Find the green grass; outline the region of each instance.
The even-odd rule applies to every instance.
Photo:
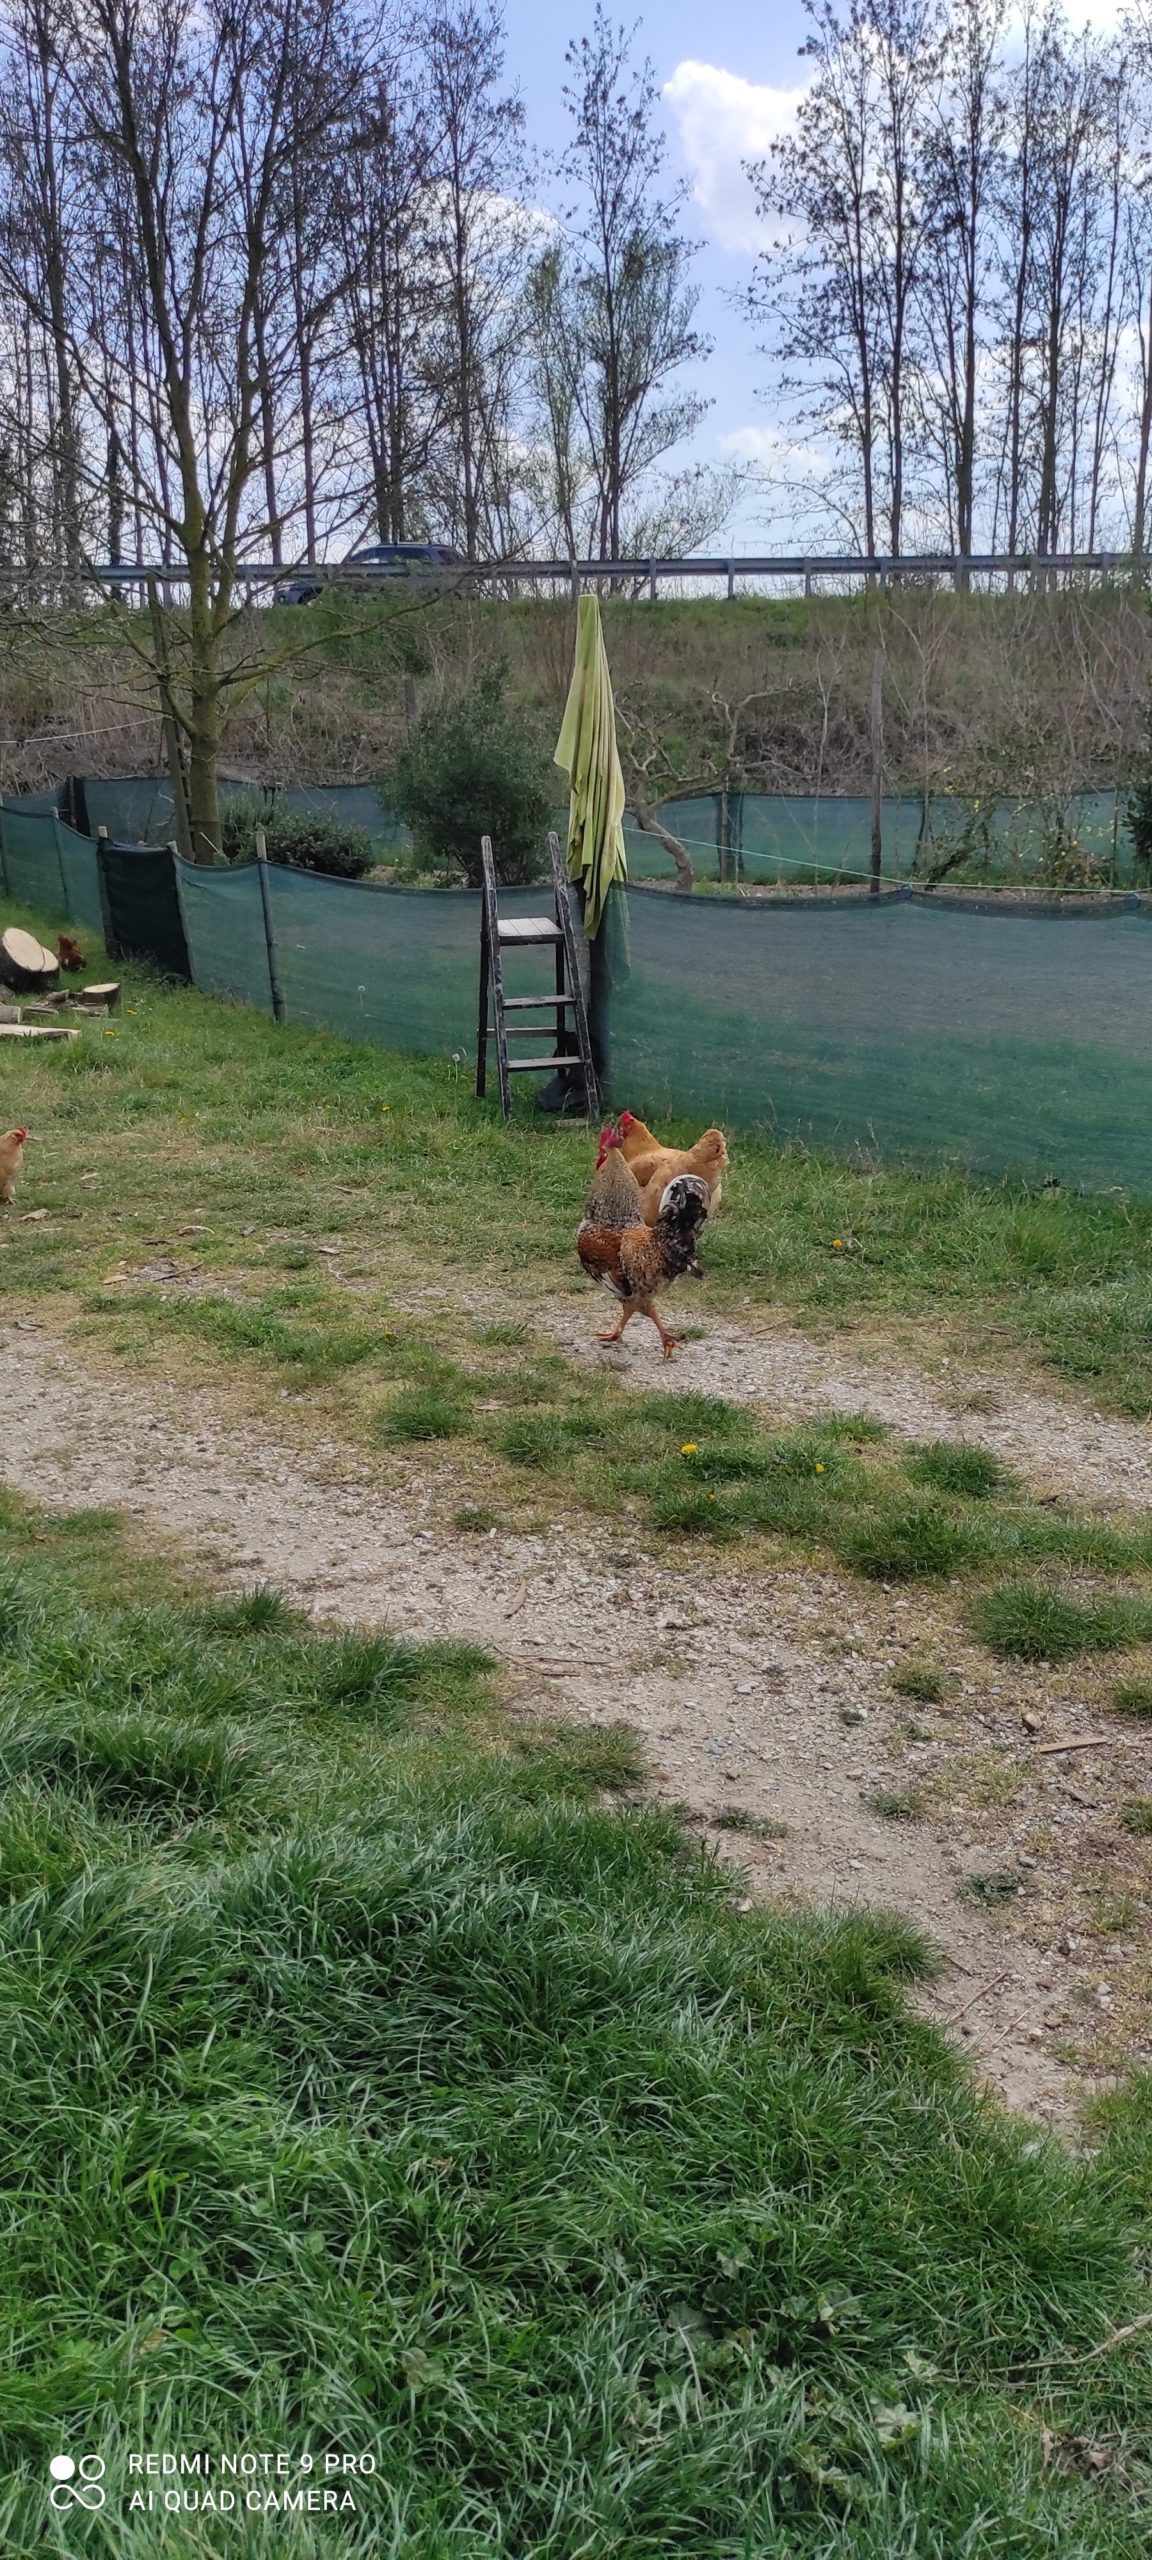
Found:
[[[1113,1702],[1117,1709],[1126,1714],[1143,1719],[1152,1718],[1152,1680],[1145,1678],[1118,1683],[1113,1690]]]
[[[1035,1658],[1137,1638],[1142,1600],[1104,1596],[1072,1624],[1059,1592],[1019,1598],[1028,1576],[1083,1572],[1141,1580],[1152,1567],[1152,1533],[1034,1501],[992,1457],[962,1440],[910,1447],[866,1417],[831,1418],[800,1431],[772,1432],[713,1396],[628,1393],[610,1373],[579,1371],[541,1344],[516,1304],[520,1287],[579,1290],[571,1239],[587,1173],[587,1135],[521,1108],[510,1127],[474,1103],[441,1062],[407,1060],[273,1024],[126,969],[125,1012],[70,1047],[0,1059],[0,1122],[20,1116],[34,1131],[18,1206],[48,1209],[43,1223],[0,1216],[0,1275],[15,1305],[57,1301],[125,1362],[210,1376],[229,1365],[269,1391],[311,1400],[326,1425],[398,1453],[427,1442],[438,1464],[482,1469],[494,1499],[455,1505],[476,1532],[529,1514],[545,1485],[554,1504],[635,1521],[658,1536],[718,1547],[781,1540],[880,1582],[991,1583],[981,1607],[989,1641]],[[1061,1194],[1038,1200],[1005,1186],[861,1173],[750,1142],[739,1146],[731,1193],[707,1247],[714,1304],[770,1298],[824,1324],[928,1307],[973,1321],[994,1295],[997,1324],[1025,1337],[1051,1292],[1109,1272],[1129,1291],[1152,1231],[1152,1211]],[[1135,1322],[1124,1356],[1148,1360],[1152,1323]],[[478,1280],[507,1313],[474,1308]],[[828,1238],[853,1236],[850,1271]],[[1128,1395],[1115,1369],[1112,1401]]]
[[[102,1277],[154,1257],[158,1245],[197,1268],[200,1292],[186,1301],[182,1322],[220,1356],[250,1357],[299,1379],[353,1376],[366,1355],[365,1335],[392,1321],[387,1280],[393,1265],[507,1293],[507,1308],[480,1328],[485,1354],[511,1353],[527,1339],[516,1301],[521,1286],[578,1286],[571,1242],[589,1167],[585,1132],[538,1116],[523,1097],[509,1126],[474,1099],[447,1059],[412,1060],[269,1021],[124,968],[125,1009],[112,1026],[92,1026],[77,1045],[0,1056],[0,1127],[19,1118],[34,1131],[19,1206],[48,1209],[43,1227],[8,1216],[0,1224],[5,1287],[29,1297],[70,1289],[103,1303]],[[965,1341],[1019,1347],[1118,1412],[1152,1412],[1152,1205],[1109,1196],[1038,1195],[1019,1183],[860,1169],[742,1136],[735,1143],[723,1214],[707,1241],[708,1306],[736,1313],[751,1299],[825,1328],[930,1323],[937,1346],[956,1328]],[[160,1288],[117,1284],[121,1338],[140,1337]],[[343,1299],[318,1245],[338,1235],[344,1256]],[[924,1482],[950,1493],[975,1489],[935,1475]],[[851,1255],[833,1253],[832,1238],[852,1235]],[[359,1272],[359,1294],[350,1300],[345,1279]]]
[[[1090,2355],[1141,2313],[1139,2255],[1152,2183],[1138,2092],[1098,2156],[1074,2159],[996,2116],[904,1997],[926,1954],[901,1923],[734,1912],[730,1885],[666,1814],[601,1804],[639,1774],[631,1736],[505,1726],[478,1653],[312,1629],[259,1587],[239,1603],[188,1588],[163,1558],[134,1556],[106,1520],[45,1521],[8,1499],[2,1509],[0,1856],[0,2129],[6,2206],[0,2538],[14,2560],[55,2548],[125,2560],[272,2559],[290,2537],[283,2518],[152,2519],[124,2509],[127,2453],[276,2447],[373,2456],[354,2516],[291,2523],[294,2551],[465,2560],[495,2548],[556,2560],[619,2552],[634,2560],[825,2560],[825,2555],[1136,2560],[1147,2542],[1150,2348],[1142,2331]],[[65,2444],[108,2461],[106,2517],[55,2524],[46,2505],[47,2462]],[[1087,2462],[1049,2460],[1051,2437],[1125,2457],[1102,2486]]]
[[[1152,1836],[1152,1799],[1140,1798],[1129,1801],[1120,1811],[1120,1820],[1123,1828],[1130,1833],[1139,1836]]]
[[[913,1661],[899,1667],[892,1675],[892,1686],[899,1695],[923,1703],[939,1703],[946,1697],[952,1684],[947,1674],[936,1665],[927,1661]]]
[[[1003,1656],[1029,1661],[1061,1661],[1079,1654],[1119,1650],[1152,1637],[1152,1603],[1133,1595],[1106,1596],[1085,1601],[1037,1583],[1003,1584],[976,1595],[971,1605],[972,1624],[982,1640]]]

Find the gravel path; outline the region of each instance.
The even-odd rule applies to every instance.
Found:
[[[937,1374],[895,1362],[880,1347],[823,1346],[786,1327],[765,1330],[762,1310],[750,1311],[747,1331],[703,1314],[704,1338],[684,1342],[670,1364],[659,1360],[651,1327],[636,1318],[618,1350],[603,1352],[594,1341],[600,1305],[589,1295],[582,1306],[574,1300],[550,1301],[539,1313],[540,1326],[580,1365],[607,1361],[629,1382],[649,1390],[704,1391],[736,1402],[766,1400],[779,1412],[796,1416],[819,1409],[867,1415],[914,1439],[961,1438],[990,1449],[1036,1490],[1090,1507],[1147,1506],[1152,1500],[1152,1423],[1104,1418],[1070,1393],[1023,1383],[960,1361],[941,1360]],[[697,1312],[682,1290],[670,1320],[694,1321]]]
[[[415,1460],[402,1474],[336,1443],[304,1438],[294,1414],[283,1432],[232,1419],[200,1391],[112,1374],[37,1326],[0,1331],[1,1476],[12,1486],[59,1507],[115,1506],[239,1583],[265,1575],[318,1614],[485,1642],[506,1664],[510,1698],[519,1711],[634,1727],[646,1745],[654,1796],[686,1806],[705,1836],[748,1877],[733,1889],[765,1897],[883,1905],[912,1917],[945,1951],[949,1968],[925,2005],[953,2027],[1008,2105],[1055,2123],[1072,2117],[1080,2090],[1039,2023],[1052,2003],[1052,1957],[956,1894],[974,1844],[880,1816],[866,1802],[894,1756],[892,1695],[884,1677],[897,1649],[920,1639],[924,1608],[804,1566],[754,1574],[701,1562],[686,1570],[624,1548],[623,1533],[590,1525],[468,1536],[450,1525],[462,1489],[444,1461]],[[788,1379],[797,1401],[833,1401],[831,1375],[852,1409],[893,1410],[903,1394],[789,1338],[743,1345],[713,1339],[686,1352],[668,1382],[782,1397]],[[767,1840],[716,1823],[731,1811],[755,1824],[787,1826]],[[591,1332],[588,1308],[565,1316],[575,1349]],[[640,1328],[627,1364],[660,1378],[658,1365],[640,1361]]]

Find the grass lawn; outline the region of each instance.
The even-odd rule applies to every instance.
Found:
[[[48,1208],[46,1228],[5,1221],[2,1272],[11,1292],[90,1291],[114,1263],[159,1236],[205,1268],[255,1290],[287,1292],[323,1275],[321,1245],[336,1234],[366,1257],[365,1279],[381,1273],[487,1284],[514,1317],[517,1281],[578,1286],[571,1243],[589,1161],[584,1132],[538,1117],[524,1099],[510,1129],[472,1099],[468,1067],[409,1059],[292,1029],[125,970],[127,1012],[66,1049],[0,1047],[0,1126],[22,1118],[34,1131],[20,1208]],[[1018,1184],[856,1169],[791,1150],[738,1141],[722,1219],[708,1242],[708,1303],[731,1313],[763,1302],[822,1328],[917,1329],[935,1346],[1021,1349],[1117,1412],[1152,1412],[1152,1205],[1109,1195],[1038,1194]]]
[[[5,2276],[0,2545],[15,2560],[51,2549],[132,2560],[283,2551],[473,2560],[496,2549],[552,2560],[588,2555],[975,2560],[1135,2559],[1148,2549],[1151,2349],[1139,2263],[1152,2207],[1152,2114],[1145,2091],[1114,2102],[1101,2149],[1079,2162],[1000,2123],[903,1995],[922,1951],[898,1925],[745,1915],[670,1819],[621,1800],[633,1772],[624,1740],[507,1724],[477,1653],[311,1629],[267,1590],[221,1604],[96,1515],[46,1520],[9,1498],[0,1513],[0,1708]],[[346,2454],[371,2460],[341,2515],[169,2514],[131,2509],[130,2453],[208,2455],[184,2495],[220,2490],[219,2455],[284,2449],[292,2488]],[[107,2462],[104,2515],[47,2509],[47,2464],[63,2447]]]
[[[598,1312],[571,1250],[590,1155],[585,1131],[522,1110],[510,1128],[475,1103],[459,1071],[291,1029],[127,970],[124,1013],[67,1046],[0,1050],[0,1127],[19,1117],[33,1130],[16,1210],[0,1214],[0,1276],[11,1301],[77,1322],[131,1365],[212,1378],[226,1365],[259,1395],[298,1397],[353,1436],[401,1453],[421,1441],[447,1443],[462,1471],[459,1528],[529,1517],[545,1491],[550,1505],[625,1515],[659,1537],[797,1545],[880,1581],[959,1580],[974,1584],[973,1625],[1004,1655],[1041,1660],[1143,1647],[1152,1635],[1152,1537],[1034,1500],[979,1451],[945,1442],[916,1450],[862,1417],[769,1434],[744,1410],[698,1395],[630,1395],[612,1376],[578,1372],[534,1334],[522,1311],[542,1292],[579,1291],[592,1329]],[[735,1314],[764,1301],[823,1326],[932,1318],[938,1342],[984,1329],[1071,1372],[1100,1357],[1096,1394],[1135,1411],[1152,1392],[1152,1278],[1145,1271],[1152,1208],[941,1177],[864,1173],[754,1144],[739,1145],[724,1216],[708,1240],[708,1302]],[[1089,1296],[1108,1310],[1098,1337],[1083,1316]]]

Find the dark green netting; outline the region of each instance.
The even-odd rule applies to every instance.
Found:
[[[103,936],[104,928],[97,849],[93,841],[57,820],[56,825],[57,847],[67,895],[67,915],[90,932]]]
[[[403,824],[385,804],[373,786],[349,786],[283,787],[274,794],[277,803],[295,811],[313,812],[364,829],[383,861],[409,849],[410,839]]]
[[[275,805],[332,817],[364,829],[383,859],[407,847],[407,833],[373,786],[277,786],[268,788],[225,780],[219,786],[222,805],[238,799],[259,800],[270,814]],[[175,828],[170,782],[161,777],[130,777],[106,780],[84,778],[82,788],[90,831],[94,836],[102,825],[116,841],[154,846],[170,842]]]
[[[881,802],[881,875],[888,880],[923,878],[956,868],[964,878],[995,885],[1036,882],[1129,886],[1134,877],[1132,844],[1124,824],[1124,793],[1105,791],[1072,794],[1048,804],[933,795],[926,810],[921,795],[888,796]],[[826,887],[869,877],[871,855],[871,806],[868,797],[841,795],[775,795],[733,791],[663,802],[656,814],[689,851],[698,880]],[[625,829],[630,875],[634,880],[674,878],[675,863],[653,838],[628,819]]]
[[[258,871],[254,863],[232,869],[209,870],[178,861],[175,869],[193,982],[210,994],[231,997],[262,1010],[271,1010],[271,984]]]
[[[270,865],[268,876],[278,970],[288,1020],[337,1029],[348,1036],[410,1051],[470,1057],[475,1053],[480,905],[478,893],[415,891],[336,882]],[[532,992],[548,982],[552,954],[539,948],[506,960],[505,976],[508,993]],[[501,893],[501,911],[507,915],[550,911],[549,895],[538,888]],[[553,1049],[551,1037],[543,1038],[541,1054]]]
[[[171,786],[167,780],[157,777],[111,779],[83,779],[83,792],[89,830],[94,837],[102,826],[112,839],[125,844],[154,846],[167,843],[173,837],[174,819]]]
[[[30,814],[66,814],[67,785],[61,782],[50,791],[24,794],[5,794],[3,804],[5,808]]]
[[[111,955],[149,960],[166,974],[190,982],[192,973],[177,888],[176,867],[168,851],[105,843],[100,846],[99,859]]]
[[[78,835],[52,814],[27,812],[7,804],[0,808],[0,876],[8,897],[37,909],[46,917],[79,924],[98,934],[103,931],[96,849],[89,838]]]
[[[1152,1193],[1152,911],[981,912],[936,898],[731,907],[718,901],[682,902],[638,889],[627,896],[629,973],[607,1000],[611,1099],[657,1125],[672,1112],[770,1132],[836,1151],[854,1148],[930,1164],[952,1161],[986,1172],[1056,1173],[1066,1182]]]
[[[785,896],[748,905],[717,899],[679,900],[642,887],[614,895],[597,974],[595,1014],[607,1041],[610,1100],[659,1124],[673,1115],[771,1132],[825,1149],[1061,1179],[1096,1190],[1117,1185],[1151,1197],[1152,901],[1066,903],[1056,908],[888,890],[881,899]],[[469,1074],[474,1042],[480,905],[474,893],[402,891],[269,867],[267,883],[286,1018],[387,1046],[451,1057]],[[257,870],[197,872],[161,853],[105,844],[99,856],[114,943],[206,988],[269,1009],[270,985]],[[4,812],[0,824],[8,893],[43,913],[90,923],[95,910],[95,849],[52,820]],[[547,981],[549,954],[534,949],[509,960],[509,993],[537,991]],[[502,892],[506,913],[541,909],[546,892]]]

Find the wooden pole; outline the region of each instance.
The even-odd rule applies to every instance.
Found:
[[[265,831],[259,827],[254,835],[273,1015],[277,1022],[283,1022],[285,1015],[284,998],[277,971],[275,943],[267,875],[268,868]]]
[[[879,897],[882,869],[883,720],[883,684],[884,650],[878,645],[873,654],[871,701],[871,737],[872,759],[871,795],[870,896]]]

